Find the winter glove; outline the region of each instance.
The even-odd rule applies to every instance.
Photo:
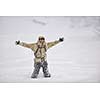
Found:
[[[16,45],[19,45],[20,43],[19,39],[18,41],[15,42]]]
[[[64,41],[64,38],[59,38],[59,41],[62,42]]]

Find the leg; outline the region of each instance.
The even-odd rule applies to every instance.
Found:
[[[50,72],[49,74],[48,67],[47,68],[48,64],[45,60],[43,63],[42,69],[43,68],[44,77],[51,77]]]
[[[41,67],[41,63],[35,63],[34,66],[34,70],[32,74],[31,78],[37,78],[38,75]]]

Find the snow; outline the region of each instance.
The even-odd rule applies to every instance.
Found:
[[[100,17],[51,17],[47,17],[43,16],[45,17],[0,17],[0,52],[0,82],[52,82],[100,82],[100,77],[99,79],[100,73],[100,29]],[[39,35],[43,35],[45,36],[47,41],[51,41],[56,40],[60,37],[64,37],[65,41],[62,43],[57,44],[56,46],[47,51],[48,56],[48,58],[47,56],[49,66],[49,70],[52,76],[51,78],[44,78],[43,76],[42,69],[37,79],[31,79],[30,77],[33,71],[34,67],[33,68],[34,63],[33,61],[34,57],[33,52],[29,49],[14,45],[16,40],[20,40],[29,43],[36,42]]]

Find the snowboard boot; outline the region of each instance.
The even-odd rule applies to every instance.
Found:
[[[44,74],[45,79],[46,78],[51,77],[51,74]]]
[[[31,78],[37,78],[37,76],[31,76]]]

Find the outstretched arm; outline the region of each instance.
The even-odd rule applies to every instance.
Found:
[[[59,43],[64,41],[64,38],[58,38],[60,39],[52,42],[48,42],[47,45],[48,49],[54,46]]]
[[[28,48],[31,48],[32,49],[35,43],[29,44],[23,42],[17,41],[15,42],[17,46],[18,45]]]

